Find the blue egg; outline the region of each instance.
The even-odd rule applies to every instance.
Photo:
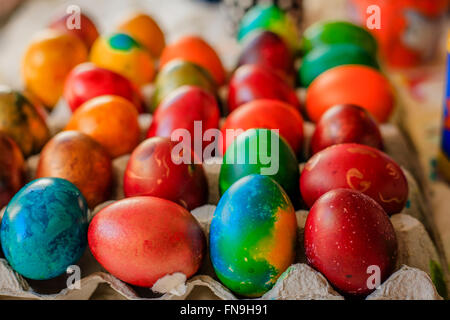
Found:
[[[86,201],[79,190],[67,180],[56,178],[41,178],[33,181],[21,189],[8,204],[2,220],[0,232],[1,244],[6,258],[13,269],[25,277],[36,280],[44,280],[54,278],[66,272],[67,267],[77,262],[84,252],[87,244],[87,233],[88,223],[87,219],[88,207]]]

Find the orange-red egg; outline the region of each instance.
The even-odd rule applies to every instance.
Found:
[[[50,23],[49,27],[53,29],[58,30],[64,32],[70,33],[80,38],[85,44],[88,49],[90,48],[99,35],[99,33],[93,21],[86,15],[82,13],[79,14],[77,18],[76,14],[70,13],[58,17]]]

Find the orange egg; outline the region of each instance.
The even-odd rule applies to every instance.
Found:
[[[138,145],[140,137],[140,130],[138,122],[138,113],[132,103],[122,97],[109,95],[94,98],[86,102],[75,111],[65,130],[74,130],[79,131],[88,135],[101,144],[109,153],[112,159],[122,155],[130,153]]]
[[[225,70],[219,57],[212,47],[202,39],[196,36],[185,36],[174,43],[166,47],[162,53],[160,63],[161,68],[170,61],[174,59],[181,59],[200,65],[210,72],[218,85],[224,85],[226,78]]]
[[[339,104],[353,104],[358,105],[366,109],[375,117],[377,121],[382,123],[387,121],[393,109],[394,103],[394,97],[389,82],[381,73],[370,67],[359,65],[345,65],[330,69],[320,75],[312,82],[307,91],[306,102],[306,108],[308,116],[312,121],[317,122],[321,117],[323,113],[333,106]]]
[[[44,103],[48,107],[52,108],[57,102],[62,95],[64,83],[66,77],[73,67],[87,60],[88,54],[86,46],[78,37],[71,34],[55,30],[44,30],[36,36],[26,50],[22,63],[22,77],[28,90]]]
[[[151,54],[154,58],[158,58],[161,54],[165,46],[165,38],[163,33],[159,26],[152,17],[145,14],[139,13],[135,13],[126,18],[118,28],[119,31],[126,33],[130,35],[143,45]]]

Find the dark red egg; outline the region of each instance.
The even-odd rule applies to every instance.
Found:
[[[224,155],[227,148],[235,139],[236,135],[230,135],[232,129],[237,134],[239,129],[243,131],[250,129],[260,128],[269,129],[278,129],[280,136],[286,140],[296,154],[300,154],[302,148],[304,135],[303,130],[303,119],[300,112],[287,103],[278,100],[260,99],[245,104],[233,111],[227,118],[221,129],[222,133],[221,147],[219,149]],[[227,129],[229,133],[227,137]]]
[[[305,251],[309,264],[324,275],[332,285],[345,295],[366,296],[389,277],[395,268],[397,256],[397,241],[395,231],[389,218],[380,205],[371,198],[358,191],[346,189],[336,189],[325,194],[315,202],[308,215],[305,226],[304,237]]]
[[[72,34],[80,38],[89,50],[92,45],[99,35],[98,31],[93,21],[86,15],[82,13],[77,14],[77,12],[73,12],[75,13],[65,14],[58,17],[50,23],[49,28]]]
[[[334,106],[325,112],[317,124],[311,140],[311,152],[314,154],[332,145],[344,143],[356,143],[370,146],[379,149],[383,149],[383,142],[380,130],[376,121],[370,113],[364,109],[358,106],[349,104],[343,104]]]
[[[401,212],[405,205],[408,198],[408,183],[402,169],[389,156],[377,149],[363,145],[350,143],[331,146],[315,154],[305,165],[300,178],[300,188],[303,199],[310,208],[317,199],[330,190],[345,188],[359,191],[369,196],[379,203],[388,215]]]
[[[270,99],[279,100],[288,103],[299,110],[300,108],[300,104],[295,91],[287,82],[274,72],[264,67],[257,65],[243,65],[236,70],[229,84],[228,101],[228,111],[231,112],[243,104],[258,99]]]
[[[133,152],[127,166],[124,177],[124,192],[126,197],[147,196],[153,196],[170,200],[177,203],[190,210],[200,206],[206,204],[208,197],[208,186],[205,174],[202,165],[193,161],[195,157],[193,152],[186,153],[183,146],[180,147],[180,143],[171,141],[170,138],[160,137],[155,137],[146,140],[139,145]]]
[[[143,100],[139,91],[129,80],[121,75],[110,70],[98,67],[90,63],[83,63],[74,68],[67,77],[64,88],[64,97],[73,112],[84,103],[93,98],[104,95],[114,95],[122,97],[133,103],[139,112],[143,112]]]
[[[88,233],[89,248],[97,261],[114,276],[127,283],[138,286],[150,288],[160,279],[167,275],[182,273],[188,278],[197,272],[203,259],[205,247],[205,237],[200,226],[194,217],[184,208],[170,201],[153,197],[136,197],[118,201],[103,209],[94,216],[89,226]]]

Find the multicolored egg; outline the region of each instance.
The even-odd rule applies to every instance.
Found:
[[[150,288],[160,279],[167,275],[182,273],[188,278],[197,272],[201,264],[206,246],[204,233],[195,218],[184,208],[168,200],[152,197],[135,197],[116,202],[97,213],[89,224],[88,238],[90,250],[97,261],[114,276],[127,283],[138,286]]]
[[[89,207],[93,209],[97,205],[107,200],[110,194],[112,182],[112,165],[110,156],[103,147],[90,137],[82,133],[75,131],[66,131],[58,134],[51,139],[46,145],[41,152],[36,174],[36,178],[51,177],[56,177],[66,179],[75,185],[83,194],[87,202]]]
[[[38,153],[50,137],[50,133],[45,121],[36,108],[24,95],[5,86],[0,86],[0,130],[6,133],[17,143],[25,157]]]
[[[25,54],[22,61],[22,77],[27,89],[31,92],[49,108],[53,108],[56,104],[63,93],[64,81],[71,70],[77,65],[87,60],[88,56],[88,52],[86,47],[82,41],[76,36],[72,34],[55,30],[44,30],[36,35],[26,50]]]
[[[295,211],[287,195],[277,182],[266,176],[258,175],[249,175],[239,180],[230,187],[222,197],[214,213],[210,228],[210,252],[211,260],[217,276],[229,289],[241,295],[249,297],[259,297],[272,288],[278,278],[294,261],[297,226]]]
[[[170,200],[177,203],[190,210],[205,204],[208,199],[208,185],[204,171],[201,163],[194,163],[195,156],[191,150],[187,152],[183,151],[183,146],[179,148],[180,143],[171,141],[170,138],[155,137],[146,140],[139,145],[133,152],[127,166],[124,176],[124,193],[126,197],[147,196],[153,196]]]
[[[105,68],[116,72],[126,77],[139,86],[149,83],[153,80],[155,73],[155,68],[153,59],[148,51],[144,48],[133,38],[129,35],[124,33],[116,33],[106,37],[99,37],[93,44],[90,55],[90,61],[99,67]]]
[[[257,174],[266,175],[272,178],[282,186],[296,207],[300,199],[298,182],[299,176],[299,168],[296,156],[287,142],[276,133],[268,129],[249,129],[238,136],[228,148],[224,156],[219,178],[219,188],[220,194],[224,194],[227,189],[238,180],[251,174]]]
[[[7,207],[2,220],[0,234],[3,251],[8,262],[15,271],[27,278],[35,280],[45,280],[54,278],[66,272],[67,268],[75,263],[80,259],[86,248],[88,223],[87,218],[88,208],[85,200],[80,191],[71,183],[66,180],[57,178],[44,178],[33,181],[24,187],[16,194]]]
[[[97,28],[93,21],[86,15],[80,12],[77,18],[74,14],[65,14],[61,16],[57,17],[50,23],[49,28],[72,34],[80,38],[89,50],[92,45],[98,37],[99,35]],[[79,23],[79,25],[76,24]]]
[[[91,137],[103,146],[112,158],[115,158],[125,154],[131,153],[138,144],[140,139],[140,130],[138,120],[138,114],[134,105],[130,102],[122,97],[110,95],[105,95],[94,98],[86,102],[75,111],[65,129],[66,130],[74,130],[79,131]]]

